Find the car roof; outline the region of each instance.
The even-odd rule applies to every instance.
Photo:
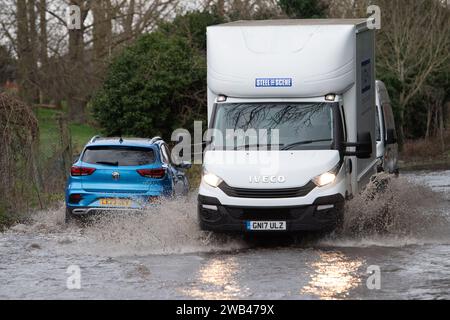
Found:
[[[86,147],[93,146],[124,146],[145,147],[149,147],[157,145],[164,141],[160,138],[151,138],[153,139],[145,138],[132,138],[110,137],[101,137],[95,136],[87,143]]]

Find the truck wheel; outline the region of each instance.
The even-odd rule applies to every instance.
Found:
[[[198,224],[201,231],[210,231],[204,223],[203,221],[198,221]]]
[[[344,209],[340,209],[339,211],[338,209],[337,216],[335,232],[338,234],[342,233],[344,229],[345,215],[345,211]]]

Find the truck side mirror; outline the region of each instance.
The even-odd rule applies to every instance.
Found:
[[[344,148],[343,152],[344,156],[355,156],[360,159],[367,159],[371,157],[373,152],[372,147],[372,140],[370,132],[363,132],[365,133],[358,134],[358,142],[354,143],[343,142],[342,144]],[[357,151],[347,151],[346,148],[349,147],[355,147]]]
[[[390,145],[388,144],[393,144],[397,143],[397,136],[395,130],[396,129],[391,128],[386,130],[386,137],[385,144]]]

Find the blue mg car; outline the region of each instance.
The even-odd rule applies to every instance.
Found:
[[[66,223],[74,218],[104,211],[127,210],[136,210],[144,208],[149,205],[155,205],[161,197],[168,197],[188,194],[189,184],[184,171],[192,165],[186,161],[176,166],[172,161],[168,145],[159,137],[151,139],[123,138],[103,138],[96,136],[91,139],[71,168],[71,173],[67,183],[65,196],[66,204]]]

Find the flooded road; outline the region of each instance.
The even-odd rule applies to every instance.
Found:
[[[37,213],[30,224],[16,226],[0,235],[0,299],[250,299],[450,299],[450,171],[409,173],[391,181],[386,191],[377,193],[370,192],[351,201],[348,206],[344,230],[341,234],[322,237],[307,235],[295,239],[253,240],[213,235],[198,231],[196,224],[196,198],[165,203],[164,207],[141,215],[104,217],[88,226],[63,225],[63,208]],[[380,289],[369,289],[367,285],[369,278],[368,269],[379,268]],[[80,289],[67,289],[73,276],[69,271],[80,270]]]

